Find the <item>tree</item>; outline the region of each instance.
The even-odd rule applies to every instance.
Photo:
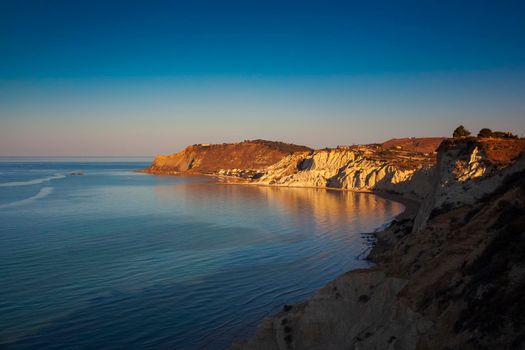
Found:
[[[466,129],[465,129],[463,125],[460,125],[454,130],[453,135],[454,138],[460,138],[467,137],[472,133]]]
[[[485,128],[483,128],[479,131],[478,136],[478,137],[483,138],[491,137],[493,133],[491,129]]]

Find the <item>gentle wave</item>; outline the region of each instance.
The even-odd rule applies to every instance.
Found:
[[[44,178],[25,181],[11,182],[4,183],[0,183],[0,187],[6,187],[23,186],[40,184],[52,180],[64,178],[65,176],[57,173],[53,176],[48,177]]]
[[[22,205],[30,203],[36,200],[42,199],[52,193],[52,192],[54,188],[52,187],[43,187],[38,193],[31,197],[13,202],[2,205],[0,205],[0,208],[4,208],[9,207]]]

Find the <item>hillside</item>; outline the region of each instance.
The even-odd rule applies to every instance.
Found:
[[[227,169],[238,169],[246,171],[255,171],[266,167],[279,161],[284,157],[294,152],[301,151],[309,152],[311,149],[305,146],[301,146],[279,142],[275,142],[262,140],[253,140],[227,144],[201,144],[189,146],[181,152],[166,156],[160,155],[156,157],[151,166],[143,171],[158,174],[206,174],[217,173],[222,170]]]
[[[485,154],[488,161],[493,165],[497,167],[505,167],[511,161],[519,156],[525,148],[525,139],[514,139],[492,138],[478,138],[474,140],[484,154]]]
[[[427,138],[397,138],[391,139],[381,144],[381,147],[388,149],[394,148],[414,152],[430,153],[436,151],[439,145],[445,138],[443,137],[429,137]]]

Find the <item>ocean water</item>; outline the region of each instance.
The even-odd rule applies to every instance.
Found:
[[[151,159],[78,158],[0,158],[0,349],[223,349],[235,338],[245,337],[253,333],[259,320],[267,314],[278,312],[283,304],[303,300],[336,276],[351,269],[367,267],[369,263],[357,257],[368,248],[362,233],[372,231],[390,220],[403,209],[402,205],[367,194],[310,189],[276,188],[221,184],[208,177],[180,177],[158,176],[132,172],[147,165]],[[70,176],[72,171],[82,171],[84,176]]]

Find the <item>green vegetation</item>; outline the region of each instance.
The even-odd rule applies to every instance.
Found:
[[[488,128],[482,128],[477,135],[478,138],[486,138],[509,139],[518,139],[519,137],[515,135],[510,132],[497,131],[493,131]],[[454,130],[453,135],[453,139],[460,139],[467,138],[471,136],[471,132],[461,125]]]
[[[471,135],[471,132],[466,129],[465,129],[463,125],[459,125],[454,131],[453,134],[453,138],[462,138],[467,137]]]
[[[480,138],[489,138],[510,139],[517,139],[518,137],[519,136],[513,134],[510,132],[494,131],[494,132],[490,129],[487,128],[483,128],[479,131],[478,136]]]
[[[478,137],[482,138],[491,137],[493,133],[491,129],[485,128],[483,128],[479,131],[478,136]]]

